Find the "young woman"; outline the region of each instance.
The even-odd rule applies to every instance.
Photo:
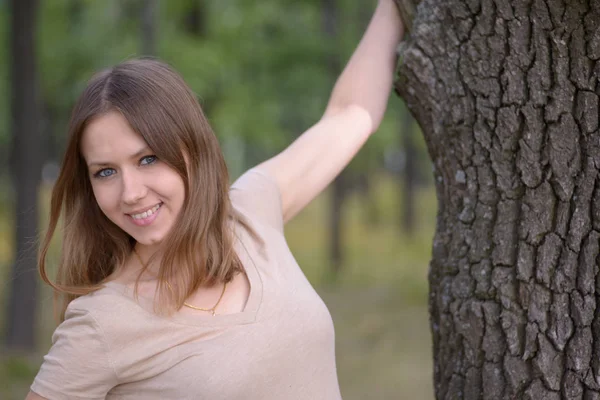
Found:
[[[366,33],[335,86],[323,118],[281,153],[245,173],[229,188],[227,170],[217,142],[192,92],[178,75],[165,64],[154,60],[130,60],[94,76],[78,101],[71,118],[69,142],[60,175],[52,195],[50,228],[41,250],[40,265],[42,276],[64,299],[62,322],[53,334],[53,342],[26,399],[337,399],[341,398],[336,374],[333,325],[329,312],[302,273],[286,245],[282,227],[326,187],[347,164],[381,122],[391,88],[396,59],[395,51],[403,29],[393,0],[380,0]],[[62,259],[55,284],[47,278],[45,268],[46,253],[61,213],[64,219]]]

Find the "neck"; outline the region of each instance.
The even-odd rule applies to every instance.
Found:
[[[134,247],[132,255],[135,264],[136,262],[140,268],[147,267],[146,271],[153,276],[157,276],[160,265],[162,258],[162,254],[159,249],[155,246],[148,246],[137,243]]]

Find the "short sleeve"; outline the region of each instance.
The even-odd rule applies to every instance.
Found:
[[[116,375],[110,360],[110,351],[103,334],[97,322],[89,312],[73,308],[68,308],[65,315],[65,320],[57,328],[52,337],[52,347],[46,356],[32,385],[31,390],[41,396],[53,400],[104,399],[109,391],[118,384]]]
[[[252,220],[257,220],[262,223],[268,225],[282,233],[284,224],[281,196],[278,186],[274,178],[266,172],[256,168],[252,168],[246,172],[232,184],[230,195],[233,206],[249,216]]]

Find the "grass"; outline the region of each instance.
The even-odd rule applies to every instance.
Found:
[[[342,275],[332,283],[327,253],[328,234],[327,227],[328,192],[323,194],[285,227],[289,245],[299,264],[329,307],[335,324],[338,375],[343,397],[347,400],[370,398],[375,399],[433,399],[431,345],[427,309],[427,272],[435,220],[435,196],[432,188],[422,189],[417,194],[417,229],[412,236],[404,235],[398,227],[399,215],[399,190],[391,177],[379,174],[373,177],[373,202],[366,208],[360,195],[352,195],[344,209],[344,245],[345,259]],[[24,355],[0,353],[0,400],[23,399],[49,346],[52,329],[50,292],[44,287],[41,294],[39,353]],[[1,240],[0,245],[0,283],[8,281],[8,266],[11,261],[11,240]],[[0,235],[7,238],[12,231],[10,215],[0,209]],[[0,303],[0,329],[2,325],[8,284],[4,283]],[[378,222],[367,222],[371,215],[379,215]]]
[[[428,314],[425,306],[398,306],[401,296],[392,288],[384,288],[376,286],[369,289],[353,289],[325,291],[321,293],[332,314],[336,329],[336,353],[339,381],[344,400],[375,399],[433,399],[432,383],[431,342],[428,327]]]

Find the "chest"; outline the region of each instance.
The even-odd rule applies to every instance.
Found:
[[[155,326],[156,333],[150,332],[137,343],[142,348],[155,350],[135,359],[128,360],[132,365],[126,368],[127,361],[120,362],[125,382],[113,389],[108,398],[176,398],[180,399],[297,398],[298,393],[307,392],[306,398],[316,398],[310,393],[316,382],[337,388],[337,379],[335,371],[334,334],[333,323],[325,305],[303,275],[292,270],[278,276],[267,274],[260,275],[261,284],[253,286],[257,291],[255,315],[238,323],[216,324],[208,328],[202,326],[172,325],[168,335],[163,327]]]

